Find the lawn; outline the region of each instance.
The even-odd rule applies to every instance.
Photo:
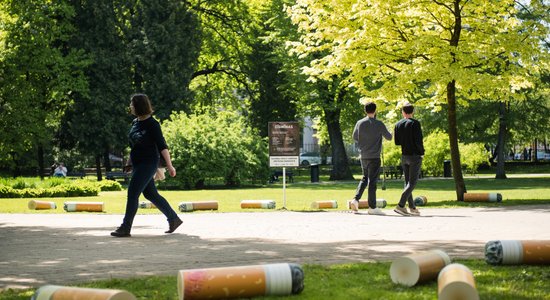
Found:
[[[305,279],[305,289],[300,295],[291,297],[267,297],[263,299],[437,299],[437,282],[433,281],[419,286],[408,288],[392,284],[389,275],[389,267],[392,262],[384,261],[375,263],[362,263],[325,266],[319,265],[304,265]],[[455,200],[454,183],[453,179],[433,178],[425,178],[420,181],[414,194],[428,197],[428,207],[463,207],[550,204],[550,175],[546,177],[521,177],[498,180],[490,178],[466,178],[466,185],[469,192],[497,192],[503,195],[503,203],[460,203]],[[481,299],[550,299],[550,269],[546,266],[491,266],[480,260],[458,260],[473,271]],[[236,189],[221,189],[178,191],[161,191],[175,209],[181,201],[196,201],[215,200],[219,201],[219,212],[231,212],[244,211],[240,206],[240,201],[247,199],[271,199],[276,201],[278,210],[283,206],[283,196],[282,183]],[[337,200],[339,205],[338,210],[347,210],[347,202],[353,195],[358,182],[331,182],[322,177],[320,183],[309,183],[307,179],[286,185],[286,209],[300,211],[312,210],[310,206],[312,201],[321,200]],[[89,287],[123,289],[132,292],[140,299],[177,299],[176,276],[173,276],[152,276],[127,279],[115,279],[85,283],[79,286]],[[98,201],[105,202],[106,214],[120,214],[124,212],[126,191],[102,192],[99,196],[71,198],[42,198],[34,200],[55,201],[58,207],[54,210],[35,211],[29,210],[26,203],[33,198],[15,199],[0,199],[0,213],[65,213],[62,207],[64,201]],[[378,197],[387,200],[389,209],[395,205],[399,197],[403,184],[401,179],[386,180],[386,190],[381,190],[382,182],[379,182]],[[0,300],[15,299],[29,299],[35,290],[4,291],[0,293]],[[138,214],[159,214],[157,209],[140,209]]]
[[[305,277],[303,292],[298,295],[286,297],[260,297],[256,299],[308,299],[312,300],[329,299],[437,299],[437,279],[411,288],[394,284],[390,279],[389,270],[391,262],[377,262],[373,263],[342,264],[329,266],[313,265],[302,265]],[[550,269],[546,266],[491,266],[480,260],[458,260],[453,262],[464,264],[473,272],[480,299],[508,299],[512,300],[525,299],[550,299]],[[164,299],[177,299],[177,276],[151,276],[128,279],[114,279],[87,283],[79,286],[84,287],[118,289],[127,290],[135,295],[139,299],[149,300]],[[28,290],[6,291],[0,294],[0,300],[28,300],[35,290]]]
[[[466,186],[469,192],[499,192],[503,198],[503,203],[469,203],[457,202],[454,190],[454,181],[449,178],[426,178],[420,180],[413,194],[417,196],[422,195],[427,197],[429,207],[443,207],[464,206],[469,207],[503,205],[550,204],[550,177],[523,177],[500,180],[488,178],[466,178]],[[282,184],[278,183],[269,185],[236,189],[221,189],[174,191],[160,191],[175,209],[181,201],[194,201],[217,200],[219,204],[219,212],[235,212],[244,211],[240,207],[240,200],[255,200],[268,199],[276,201],[277,209],[282,208],[284,203]],[[321,200],[336,200],[339,206],[336,210],[347,210],[347,201],[353,197],[358,182],[336,182],[322,181],[318,183],[300,182],[286,185],[286,210],[304,211],[311,210],[311,202]],[[28,209],[27,204],[32,198],[8,199],[4,198],[0,199],[0,213],[64,213],[63,206],[64,201],[97,201],[104,202],[106,213],[115,214],[123,214],[125,207],[126,191],[115,191],[111,192],[101,192],[99,196],[89,197],[55,198],[37,198],[33,200],[54,201],[58,208],[54,210],[35,211]],[[388,209],[395,205],[399,198],[403,184],[400,179],[386,180],[386,190],[381,190],[382,182],[379,182],[377,197],[386,200],[388,204]],[[159,213],[157,209],[139,209],[140,214]]]

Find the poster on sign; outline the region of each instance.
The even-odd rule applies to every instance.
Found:
[[[268,130],[269,144],[270,167],[299,167],[300,138],[300,128],[298,122],[269,122]]]

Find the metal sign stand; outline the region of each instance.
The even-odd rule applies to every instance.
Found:
[[[285,210],[286,210],[286,168],[284,167],[282,168],[283,172],[283,205],[282,209]]]

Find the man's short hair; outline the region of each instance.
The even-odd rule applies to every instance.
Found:
[[[369,102],[367,103],[366,103],[364,108],[366,113],[368,114],[373,113],[376,111],[376,104],[373,102]]]
[[[414,107],[411,103],[407,103],[402,107],[402,111],[407,114],[412,114],[414,111]]]

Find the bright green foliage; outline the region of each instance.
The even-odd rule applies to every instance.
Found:
[[[422,167],[425,175],[441,176],[443,172],[443,160],[450,160],[449,139],[447,134],[440,131],[436,131],[431,134],[425,137],[424,138],[425,155],[423,160]]]
[[[401,146],[396,146],[392,138],[392,140],[390,141],[384,140],[383,143],[383,153],[384,165],[387,166],[398,166],[402,163],[400,162],[401,156]]]
[[[183,113],[173,113],[171,118],[162,124],[164,134],[170,149],[173,163],[178,173],[176,179],[181,187],[188,188],[199,188],[207,184],[209,180],[222,180],[227,185],[233,186],[238,185],[246,179],[258,179],[263,181],[268,179],[268,168],[267,143],[244,123],[244,119],[236,114],[227,112],[221,112],[215,115],[187,115]]]
[[[547,55],[540,46],[539,39],[547,34],[547,29],[542,22],[520,21],[515,1],[449,1],[445,2],[412,0],[404,1],[341,1],[329,3],[315,0],[299,0],[290,12],[294,22],[299,25],[304,34],[302,42],[293,44],[294,50],[299,53],[325,53],[304,70],[314,78],[329,78],[334,75],[349,74],[349,83],[358,89],[367,98],[393,103],[403,99],[420,99],[424,105],[434,108],[444,101],[448,82],[456,80],[461,101],[472,99],[496,100],[522,96],[518,93],[521,89],[531,86],[541,69],[548,69]],[[456,30],[455,25],[461,30],[461,38],[458,46],[452,46],[449,42]],[[456,24],[455,13],[461,16],[461,24]],[[366,79],[373,83],[380,83],[380,86],[368,85]],[[531,1],[533,10],[540,1]]]
[[[199,32],[196,39],[200,42],[200,52],[190,86],[190,88],[194,94],[194,108],[200,111],[210,109],[215,110],[218,106],[233,110],[243,110],[245,103],[252,97],[256,97],[257,89],[256,85],[248,76],[249,55],[251,51],[251,32],[253,20],[250,14],[247,1],[237,0],[192,0],[188,1],[190,8],[197,17]]]
[[[476,173],[478,168],[483,164],[489,164],[489,158],[490,154],[486,149],[483,144],[479,143],[473,143],[469,144],[460,144],[461,161],[467,172],[474,174]]]
[[[422,167],[425,175],[436,176],[441,176],[443,173],[443,162],[450,159],[449,138],[447,134],[439,130],[438,129],[424,138],[425,154]],[[471,173],[472,174],[476,173],[477,169],[483,164],[487,164],[489,155],[483,144],[479,143],[464,144],[460,143],[459,145],[461,156],[462,168]]]

